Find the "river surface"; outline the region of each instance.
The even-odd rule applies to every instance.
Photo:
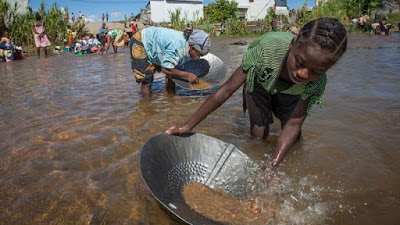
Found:
[[[139,94],[140,86],[136,83],[131,70],[127,48],[120,48],[120,53],[102,56],[96,55],[75,56],[69,53],[45,58],[29,57],[23,60],[0,64],[0,224],[182,224],[177,218],[167,213],[149,192],[141,177],[138,162],[139,153],[144,143],[152,136],[163,132],[172,123],[185,121],[197,109],[207,96],[170,95],[165,92],[162,77],[155,81],[152,99],[143,99]],[[268,224],[399,224],[400,217],[400,33],[394,33],[390,36],[351,36],[346,54],[328,73],[328,85],[324,98],[325,108],[315,106],[310,117],[304,122],[302,139],[293,147],[279,168],[280,184],[273,192],[277,212],[276,219]],[[242,89],[239,89],[226,103],[206,118],[194,130],[233,144],[255,161],[262,163],[272,152],[280,131],[278,121],[273,125],[268,143],[252,140],[249,134],[249,120],[242,110]],[[212,52],[225,62],[229,76],[240,63],[247,46],[229,45],[233,40],[219,39],[214,42]]]

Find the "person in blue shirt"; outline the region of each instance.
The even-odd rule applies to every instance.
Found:
[[[106,37],[107,31],[108,30],[105,23],[104,22],[100,28],[99,27],[98,37],[99,41],[100,41],[102,46],[105,46],[106,41]]]
[[[175,92],[175,84],[170,77],[179,77],[187,79],[190,83],[194,84],[199,82],[198,78],[195,74],[177,69],[180,66],[192,59],[198,59],[202,56],[206,55],[209,51],[211,46],[211,41],[209,35],[204,31],[195,29],[188,32],[181,31],[160,27],[150,27],[135,33],[132,37],[129,44],[131,59],[131,65],[137,82],[141,84],[141,94],[148,97],[151,93],[151,86],[154,79],[154,75],[156,71],[162,72],[166,74],[166,88],[168,92]]]
[[[97,32],[101,35],[105,35],[107,32],[106,24],[104,22],[100,28],[99,27],[99,32]]]

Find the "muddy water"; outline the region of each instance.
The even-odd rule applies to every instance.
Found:
[[[165,212],[149,193],[140,176],[138,165],[138,155],[142,145],[152,136],[164,131],[171,123],[187,119],[204,101],[204,96],[167,95],[164,91],[162,78],[158,78],[154,86],[154,94],[150,100],[143,100],[139,95],[139,87],[132,76],[126,49],[121,49],[120,54],[103,56],[94,55],[74,56],[70,54],[39,59],[31,57],[24,60],[0,64],[0,224],[180,224],[179,220]],[[328,73],[329,84],[325,96],[325,108],[315,107],[310,118],[304,123],[302,140],[293,147],[280,168],[281,183],[276,190],[265,190],[274,194],[279,212],[273,224],[396,224],[400,219],[400,140],[400,93],[400,40],[399,32],[389,37],[371,36],[351,36],[347,53]],[[269,143],[252,141],[248,133],[249,121],[242,111],[240,89],[223,106],[210,115],[194,130],[234,144],[256,161],[261,162],[272,153],[279,130],[279,123],[274,124]],[[247,46],[228,45],[231,41],[215,40],[212,52],[225,61],[229,75],[239,63]]]

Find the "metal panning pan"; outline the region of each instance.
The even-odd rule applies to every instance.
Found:
[[[183,198],[181,191],[185,184],[192,182],[199,182],[204,184],[211,188],[218,187],[223,188],[235,197],[244,197],[250,193],[248,182],[249,169],[255,166],[254,162],[238,149],[234,146],[212,137],[197,133],[193,133],[182,136],[168,135],[162,134],[154,136],[147,141],[143,147],[140,154],[140,168],[142,176],[150,191],[157,200],[170,211],[184,221],[190,224],[220,224],[209,219],[193,210],[188,206]]]
[[[211,84],[214,86],[220,84],[224,80],[227,71],[223,61],[219,58],[211,53],[206,54],[208,55],[203,56],[198,60],[193,59],[189,61],[183,65],[177,67],[178,69],[196,74],[201,80]],[[171,79],[178,85],[183,88],[188,89],[195,90],[196,88],[191,87],[186,79],[174,77]]]

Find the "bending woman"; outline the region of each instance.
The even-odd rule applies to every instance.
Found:
[[[211,41],[208,34],[201,30],[193,30],[189,33],[160,27],[149,27],[135,33],[132,37],[129,44],[131,59],[131,65],[137,82],[141,84],[141,95],[146,96],[151,95],[151,86],[154,78],[155,70],[160,71],[166,74],[166,90],[170,92],[175,92],[175,83],[170,79],[172,76],[185,78],[191,83],[198,83],[199,80],[195,74],[177,69],[176,67],[182,65],[191,59],[197,59],[209,52],[211,44]]]

